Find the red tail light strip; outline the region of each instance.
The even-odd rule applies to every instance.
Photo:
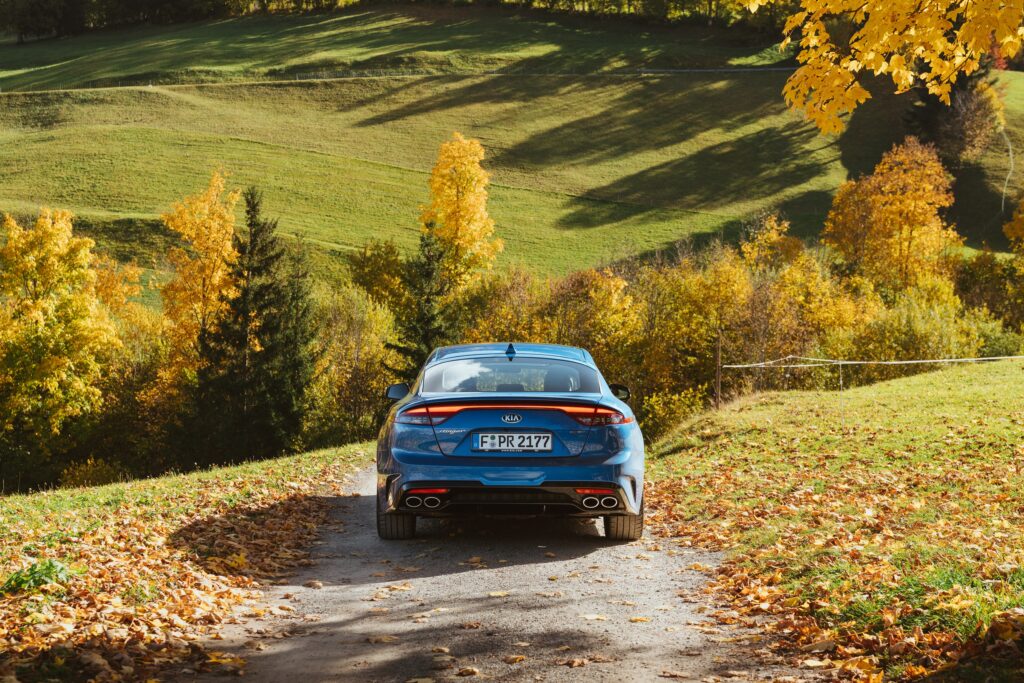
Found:
[[[438,424],[461,412],[471,410],[541,410],[560,411],[572,417],[582,424],[588,426],[596,426],[626,424],[633,422],[633,418],[613,409],[601,406],[588,406],[569,404],[539,404],[496,403],[492,404],[436,404],[420,406],[403,411],[396,419],[400,422],[411,424]]]

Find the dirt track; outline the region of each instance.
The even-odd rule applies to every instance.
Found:
[[[353,496],[335,499],[331,523],[324,529],[315,564],[268,592],[266,614],[226,628],[223,640],[206,646],[245,658],[245,679],[262,682],[455,680],[566,681],[765,680],[794,672],[768,668],[752,653],[763,646],[753,632],[724,630],[711,624],[699,590],[707,578],[693,566],[713,566],[716,556],[673,546],[648,538],[633,544],[609,544],[600,537],[597,524],[566,520],[525,519],[421,521],[417,540],[404,542],[380,542],[374,530],[373,472],[364,471],[353,480]],[[223,676],[197,675],[185,670],[177,680],[223,680]]]

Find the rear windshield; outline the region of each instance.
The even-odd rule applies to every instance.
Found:
[[[432,366],[425,371],[420,391],[425,394],[436,393],[544,392],[572,393],[596,393],[600,391],[597,371],[583,365],[562,360],[517,357],[511,360],[502,356],[491,358],[477,358],[451,361]]]

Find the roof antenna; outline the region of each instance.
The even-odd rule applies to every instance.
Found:
[[[512,343],[509,344],[505,352],[505,354],[510,362],[515,358],[517,352]]]

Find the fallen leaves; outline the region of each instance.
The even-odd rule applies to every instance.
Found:
[[[1024,509],[1018,492],[1024,488],[1024,452],[1019,450],[1021,406],[995,404],[984,414],[979,403],[954,396],[951,403],[920,394],[895,397],[897,382],[884,390],[890,406],[910,406],[932,400],[936,410],[929,419],[906,424],[906,413],[887,412],[879,419],[875,402],[847,398],[843,415],[810,395],[771,396],[699,418],[668,447],[676,451],[662,457],[663,479],[648,484],[646,495],[650,526],[663,537],[674,537],[681,546],[728,551],[728,558],[717,570],[695,561],[688,568],[710,575],[713,593],[729,602],[731,610],[714,615],[722,624],[760,624],[785,641],[807,669],[832,671],[865,680],[884,676],[912,680],[955,662],[1024,645],[1024,614],[1007,609],[1024,603],[1024,585],[1007,577],[1020,576],[1024,565]]]
[[[292,567],[309,562],[308,549],[328,511],[328,499],[318,494],[339,491],[345,474],[362,456],[340,454],[305,463],[293,458],[246,466],[244,477],[229,469],[203,475],[134,482],[83,493],[58,491],[19,498],[17,515],[9,500],[1,502],[6,523],[0,531],[0,574],[0,681],[15,671],[58,666],[74,679],[115,680],[146,680],[170,663],[191,660],[199,669],[241,672],[246,660],[220,652],[204,652],[199,639],[212,637],[238,604],[259,597],[255,589]],[[289,612],[289,605],[248,610],[254,616]]]

